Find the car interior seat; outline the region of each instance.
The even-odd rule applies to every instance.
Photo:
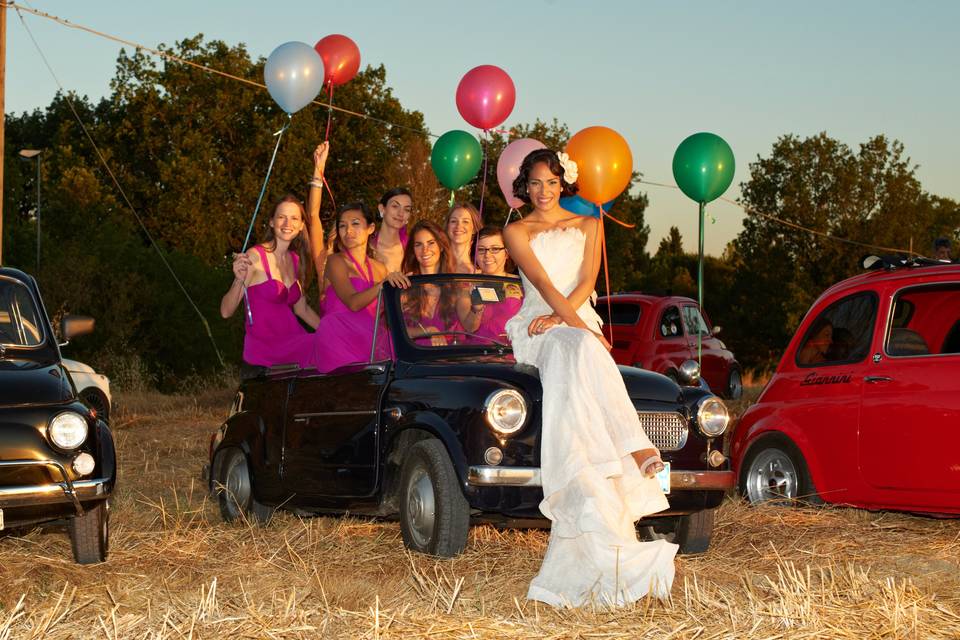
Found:
[[[960,353],[960,320],[958,320],[948,332],[941,349],[941,353]]]
[[[894,328],[891,332],[887,350],[890,356],[908,356],[925,355],[930,353],[928,345],[922,336],[917,332],[911,329],[903,328]]]

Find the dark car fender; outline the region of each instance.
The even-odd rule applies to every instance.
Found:
[[[114,439],[110,428],[107,423],[99,419],[97,421],[97,439],[99,450],[99,458],[97,462],[99,469],[98,476],[104,478],[108,478],[110,482],[109,490],[111,491],[116,481],[117,471],[117,457]]]
[[[211,453],[210,470],[208,481],[210,490],[214,491],[216,479],[219,474],[219,453],[228,448],[238,448],[244,452],[252,467],[261,468],[265,463],[265,449],[264,445],[265,427],[263,420],[258,415],[247,412],[240,412],[229,417],[221,426],[217,436],[218,440]]]
[[[467,460],[459,436],[451,425],[436,413],[432,411],[425,410],[413,412],[404,416],[385,433],[385,450],[387,463],[390,464],[390,456],[402,451],[414,443],[426,437],[433,437],[439,439],[443,444],[447,451],[455,471],[461,484],[465,485],[467,477]],[[409,432],[420,432],[415,435]],[[402,459],[398,462],[402,464]]]

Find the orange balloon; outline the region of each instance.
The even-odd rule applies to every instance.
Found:
[[[631,151],[625,139],[617,132],[607,127],[593,125],[578,132],[567,142],[566,153],[578,164],[578,174],[579,196],[597,205],[606,203],[620,195],[629,184],[632,176],[633,163]]]

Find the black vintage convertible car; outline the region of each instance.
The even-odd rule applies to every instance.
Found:
[[[470,522],[484,521],[507,526],[549,526],[537,507],[542,498],[539,464],[542,389],[536,368],[515,364],[501,323],[517,309],[523,294],[518,280],[485,276],[442,275],[413,277],[413,286],[403,291],[386,286],[377,304],[378,327],[367,359],[327,374],[283,366],[257,371],[241,382],[228,418],[211,437],[209,480],[225,520],[267,521],[278,507],[304,515],[345,512],[399,518],[404,542],[411,549],[439,556],[453,556],[465,548]],[[640,536],[673,538],[687,554],[706,551],[713,530],[713,512],[734,480],[722,450],[722,437],[729,420],[724,402],[697,384],[696,362],[684,366],[685,387],[664,376],[630,367],[619,368],[644,428],[669,465],[660,479],[669,494],[670,510],[637,524]],[[462,312],[480,307],[493,324],[472,328]]]
[[[0,268],[0,530],[51,522],[66,522],[75,560],[82,564],[101,562],[106,558],[109,535],[109,500],[116,478],[116,455],[111,431],[94,410],[81,401],[61,358],[60,347],[54,335],[35,280],[23,272],[9,268]],[[93,318],[66,315],[61,324],[61,335],[65,341],[93,330]]]

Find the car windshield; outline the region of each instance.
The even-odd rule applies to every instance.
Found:
[[[398,292],[404,332],[407,339],[417,346],[428,349],[441,349],[455,346],[510,347],[505,325],[518,311],[524,298],[520,280],[513,278],[465,275],[457,278],[423,276],[415,278],[411,287]]]
[[[44,340],[44,333],[37,308],[27,287],[19,281],[0,276],[0,345],[7,347],[35,347],[41,345]]]

